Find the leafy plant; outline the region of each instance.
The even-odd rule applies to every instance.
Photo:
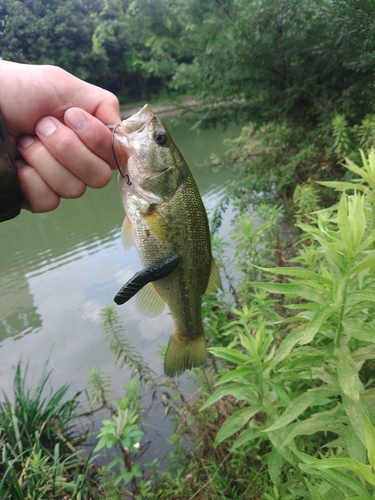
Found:
[[[137,393],[137,388],[134,377],[128,386],[124,387],[127,389],[127,396],[122,398],[117,402],[112,402],[111,409],[111,418],[103,420],[101,429],[98,435],[99,439],[93,451],[98,452],[104,448],[116,450],[113,454],[113,458],[108,465],[105,466],[106,471],[117,469],[112,475],[112,480],[114,487],[121,482],[123,486],[131,485],[132,492],[136,499],[140,499],[145,498],[150,490],[151,482],[143,480],[143,475],[140,462],[135,462],[134,458],[138,453],[140,442],[144,434],[140,427],[142,422],[140,417],[141,409],[140,405],[141,401]]]
[[[97,458],[105,459],[108,463],[99,469],[100,488],[103,493],[114,498],[122,498],[127,494],[139,500],[147,497],[151,490],[152,481],[145,478],[144,467],[139,459],[145,444],[140,444],[144,435],[142,418],[141,418],[143,398],[148,388],[152,387],[152,401],[161,390],[157,383],[157,376],[144,361],[140,353],[134,349],[126,337],[124,329],[116,313],[112,307],[106,307],[102,313],[102,324],[106,339],[117,363],[130,369],[131,375],[130,383],[124,386],[125,395],[118,400],[114,399],[111,394],[111,381],[104,371],[99,369],[91,369],[88,385],[91,403],[101,404],[96,409],[106,410],[109,417],[102,420],[97,443],[93,450]],[[111,457],[109,461],[103,451],[108,451]]]
[[[294,191],[293,196],[293,201],[296,207],[295,215],[298,220],[302,220],[312,212],[317,211],[320,207],[321,202],[319,193],[314,185],[310,183],[311,184],[303,184],[297,185]]]
[[[374,313],[375,263],[373,212],[373,187],[374,153],[370,152],[367,159],[362,152],[363,164],[361,168],[348,161],[347,167],[361,177],[351,183],[329,183],[333,187],[352,190],[357,186],[365,194],[342,195],[338,205],[311,215],[309,224],[302,222],[296,223],[304,232],[304,247],[293,260],[300,266],[296,267],[259,268],[263,271],[292,278],[290,282],[254,282],[250,284],[277,297],[285,297],[285,320],[260,321],[254,309],[245,305],[233,311],[236,317],[225,329],[232,341],[227,347],[213,347],[210,352],[232,365],[232,369],[225,368],[216,384],[218,388],[203,405],[203,410],[230,393],[242,406],[227,418],[216,435],[215,446],[231,438],[233,449],[241,448],[254,441],[266,442],[270,448],[268,456],[268,471],[276,489],[293,492],[303,484],[312,498],[323,498],[329,494],[331,498],[342,498],[356,494],[368,498],[372,487],[372,470],[366,463],[366,448],[371,453],[374,392],[371,379],[366,378],[366,365],[373,362],[375,335]],[[340,471],[341,467],[355,472],[367,481],[369,490],[346,473]],[[314,483],[310,483],[298,471],[301,460],[300,470],[313,474]],[[307,244],[312,251],[304,250]],[[314,435],[313,441],[305,438]],[[334,483],[334,477],[341,478]]]

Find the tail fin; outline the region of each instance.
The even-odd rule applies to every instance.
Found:
[[[192,339],[180,336],[176,330],[170,338],[164,362],[164,371],[166,376],[172,377],[182,374],[186,369],[190,369],[201,365],[205,362],[207,354],[206,349],[206,343],[204,334]]]

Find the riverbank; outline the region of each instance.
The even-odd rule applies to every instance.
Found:
[[[160,102],[150,103],[155,114],[162,118],[164,117],[171,116],[178,114],[198,104],[196,99],[185,97],[178,101],[172,102]],[[126,119],[136,113],[146,102],[129,107],[127,106],[121,106],[121,118]]]

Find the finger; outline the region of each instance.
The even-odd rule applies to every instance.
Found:
[[[80,107],[96,117],[105,124],[110,123],[120,123],[120,109],[118,99],[110,92],[83,81],[60,68],[54,66],[21,64],[0,60],[0,68],[2,79],[2,113],[8,131],[11,135],[18,136],[22,134],[34,134],[36,122],[43,116],[53,116],[61,120],[67,108]],[[18,113],[22,108],[22,120]]]
[[[112,178],[112,174],[111,169],[108,163],[87,148],[74,131],[53,117],[44,117],[36,124],[36,132],[40,140],[57,162],[65,167],[73,174],[84,182],[88,186],[94,188],[100,188],[106,186]],[[97,119],[95,124],[105,127]],[[110,155],[108,150],[105,156]]]
[[[18,141],[18,150],[27,164],[33,168],[50,188],[61,197],[68,198],[78,198],[84,194],[86,187],[85,183],[57,161],[38,138],[31,136],[22,136]]]
[[[112,146],[112,131],[100,121],[80,108],[70,108],[65,112],[64,119],[66,125],[73,129],[78,136],[88,149],[101,158],[110,165],[112,169],[116,169],[117,166]],[[120,164],[124,164],[126,160],[126,153],[121,147],[118,141],[114,141],[115,152],[117,160]]]
[[[96,107],[93,115],[105,124],[120,123],[121,119],[120,108],[119,102],[116,96],[110,92],[109,92],[97,87],[98,91],[98,95],[97,98],[100,102]],[[77,104],[74,105],[77,106]]]
[[[48,185],[41,177],[36,170],[22,160],[16,161],[21,188],[23,195],[22,209],[23,208],[35,213],[41,213],[51,211],[57,208],[60,202],[60,197]]]

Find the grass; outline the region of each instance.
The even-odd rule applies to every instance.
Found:
[[[19,362],[15,372],[13,401],[3,392],[3,401],[0,405],[0,499],[5,500],[56,498],[84,498],[84,493],[90,490],[90,484],[82,479],[90,476],[89,460],[81,457],[77,449],[87,436],[85,432],[77,435],[76,419],[78,414],[80,392],[70,399],[65,398],[69,386],[65,385],[50,396],[45,396],[49,377],[45,368],[33,392],[27,386],[28,366],[23,373]]]

